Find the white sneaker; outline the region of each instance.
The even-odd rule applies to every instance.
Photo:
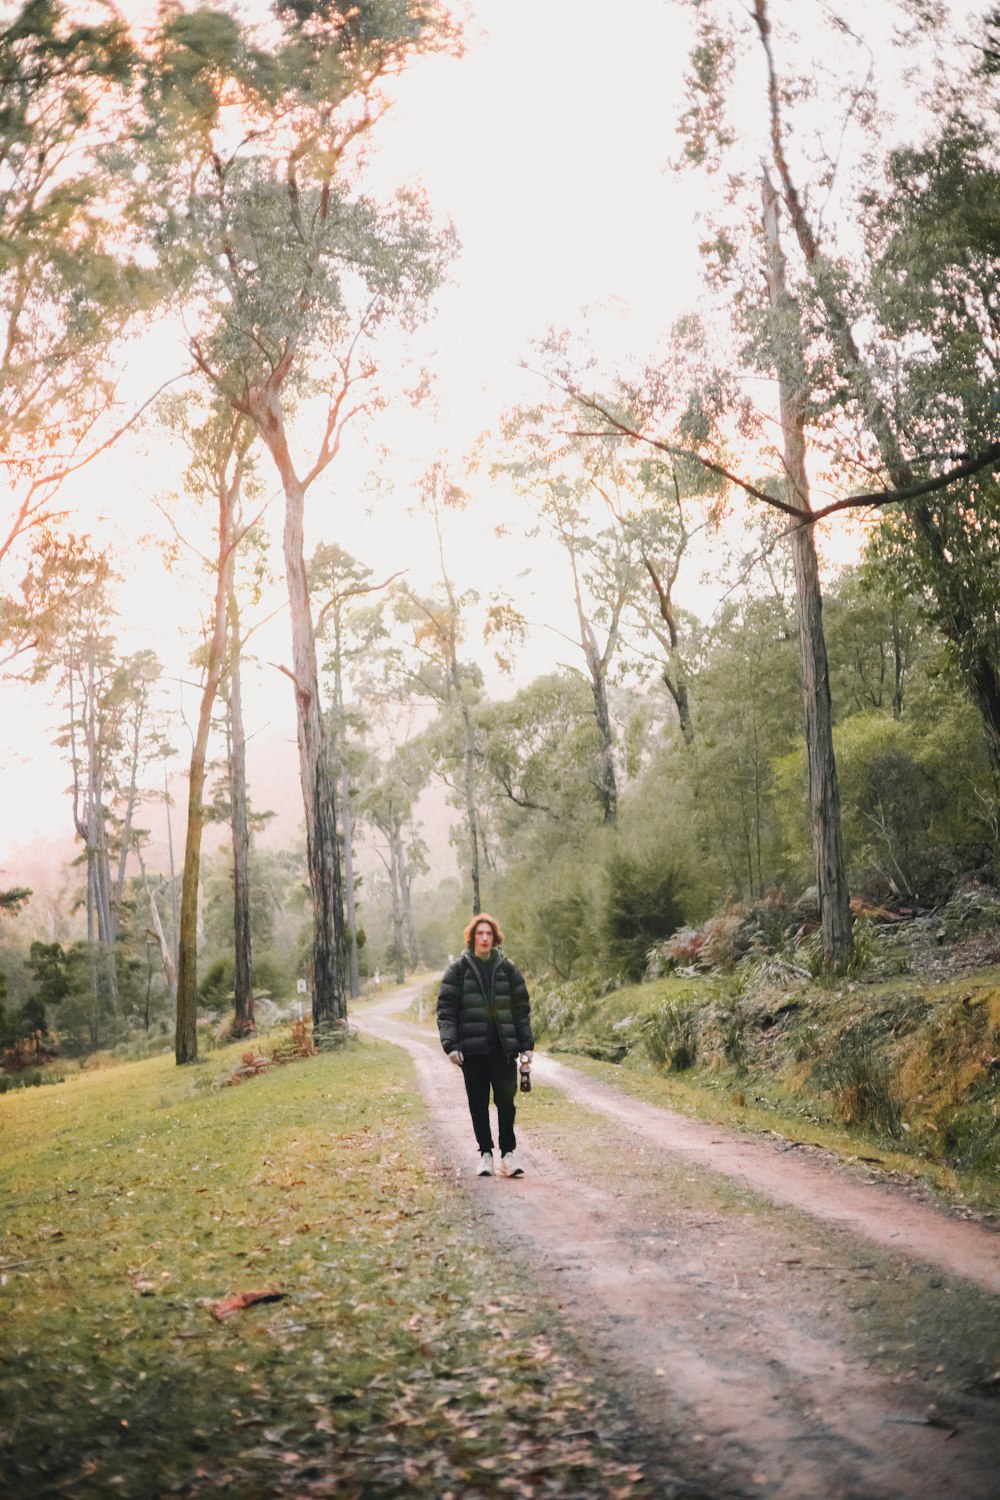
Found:
[[[519,1178],[524,1175],[523,1168],[515,1162],[513,1153],[507,1153],[502,1156],[501,1163],[501,1174],[509,1178]]]
[[[480,1164],[477,1170],[477,1175],[481,1177],[485,1177],[494,1175],[494,1166],[492,1153],[488,1152],[482,1152],[480,1158]]]

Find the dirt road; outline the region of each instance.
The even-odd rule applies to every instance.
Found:
[[[643,1103],[539,1054],[535,1074],[539,1089],[518,1113],[524,1180],[478,1179],[473,1174],[473,1146],[462,1082],[429,1034],[399,1018],[415,991],[401,991],[357,1018],[360,1028],[405,1048],[415,1061],[443,1170],[460,1177],[477,1230],[529,1263],[540,1286],[590,1350],[596,1367],[613,1377],[635,1416],[638,1449],[662,1495],[755,1496],[797,1500],[1000,1500],[1000,1235],[911,1200],[901,1189],[861,1181],[781,1143],[744,1138]],[[572,1125],[541,1128],[544,1088],[559,1088],[578,1105]]]

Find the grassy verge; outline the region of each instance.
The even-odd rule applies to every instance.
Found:
[[[178,1070],[167,1057],[81,1075],[54,1089],[19,1091],[0,1100],[4,1216],[0,1246],[0,1469],[4,1496],[204,1495],[381,1497],[644,1496],[651,1491],[627,1456],[618,1417],[515,1267],[475,1240],[463,1188],[445,1182],[428,1159],[409,1063],[400,1053],[367,1041],[279,1069],[230,1089],[209,1086],[236,1066],[241,1047],[220,1050],[198,1067]],[[213,1303],[242,1292],[268,1292],[276,1298],[219,1317]]]
[[[1000,975],[990,970],[928,983],[912,978],[879,983],[811,984],[741,993],[727,977],[669,978],[599,996],[569,986],[540,1004],[540,1046],[642,1098],[722,1124],[752,1131],[771,1131],[889,1171],[919,1178],[958,1206],[995,1217],[1000,1208]]]

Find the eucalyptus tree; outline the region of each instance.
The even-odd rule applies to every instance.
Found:
[[[717,620],[701,671],[695,754],[687,773],[692,785],[691,799],[705,861],[716,873],[719,888],[732,887],[741,898],[755,898],[787,877],[790,867],[775,788],[775,762],[796,748],[796,731],[801,720],[801,690],[797,682],[794,619],[776,600],[764,597],[727,605]],[[795,846],[811,847],[799,802],[789,822],[796,826]]]
[[[869,210],[874,259],[873,300],[890,347],[914,352],[896,362],[888,414],[899,433],[898,445],[914,456],[897,476],[900,485],[929,471],[935,453],[972,454],[988,450],[1000,431],[995,394],[1000,372],[996,287],[1000,276],[1000,168],[1000,106],[993,79],[988,104],[972,86],[963,87],[960,110],[953,99],[922,143],[893,152],[889,162],[887,188]],[[904,588],[945,638],[981,716],[994,769],[1000,773],[1000,455],[995,463],[947,491],[902,500],[882,521],[874,552],[904,578]],[[880,389],[889,384],[880,370]]]
[[[335,544],[322,543],[315,549],[308,565],[309,587],[319,605],[316,617],[316,638],[330,647],[322,663],[331,683],[328,750],[334,777],[340,788],[340,816],[343,840],[344,878],[348,950],[348,975],[351,997],[360,995],[360,977],[354,841],[355,797],[351,772],[359,767],[358,748],[351,743],[365,732],[366,718],[357,703],[357,680],[360,670],[370,673],[376,664],[373,659],[388,636],[383,620],[385,597],[372,601],[369,596],[382,592],[393,579],[373,583],[372,570]],[[348,692],[354,687],[354,703],[348,707]]]
[[[838,720],[849,713],[873,710],[888,713],[898,721],[907,713],[910,687],[922,657],[934,654],[935,633],[924,618],[919,601],[903,585],[903,575],[897,575],[894,586],[886,568],[869,560],[840,574],[826,592],[824,603],[825,628],[830,656],[831,681]]]
[[[598,398],[571,375],[565,378],[591,429],[650,443],[662,454],[688,456],[736,490],[783,513],[797,551],[806,683],[812,678],[818,693],[811,707],[818,776],[812,788],[819,870],[828,865],[835,772],[820,641],[821,606],[802,532],[839,511],[907,505],[940,576],[949,557],[944,528],[931,523],[938,497],[950,515],[955,497],[944,498],[952,487],[995,466],[1000,454],[994,422],[957,446],[926,403],[904,427],[897,408],[898,372],[922,367],[925,345],[908,331],[891,337],[872,290],[875,239],[856,233],[857,224],[880,223],[874,205],[891,194],[879,192],[889,132],[872,85],[872,57],[857,32],[830,17],[823,53],[780,69],[778,48],[793,45],[791,26],[775,23],[768,0],[755,0],[748,13],[727,0],[692,0],[699,28],[682,127],[686,161],[700,173],[726,172],[726,185],[703,243],[709,285],[719,304],[725,349],[718,357],[719,376],[689,399],[675,362]],[[835,966],[845,958],[849,936],[842,861],[826,900],[825,959]],[[902,305],[916,279],[945,346],[954,324],[937,301],[937,277],[901,275],[894,280]],[[991,664],[978,651],[966,674],[990,735],[994,679]],[[746,379],[769,372],[780,409],[754,413]],[[943,606],[952,621],[969,628],[970,592],[955,583]],[[734,110],[756,88],[761,107],[757,119]],[[750,444],[758,451],[763,478],[742,457]],[[834,492],[816,501],[805,486],[808,480]],[[773,422],[783,434],[780,453],[766,436]],[[922,24],[934,25],[944,13],[920,9]],[[804,459],[806,442],[817,455],[811,469]],[[892,89],[905,94],[907,79],[895,78]],[[903,7],[899,14],[918,17],[918,7]],[[737,69],[756,67],[749,81]]]
[[[429,761],[420,742],[414,741],[393,750],[385,761],[373,754],[366,760],[359,809],[361,818],[382,837],[374,843],[375,852],[385,868],[389,884],[393,934],[393,953],[397,982],[404,982],[406,958],[414,968],[420,960],[412,906],[412,885],[415,875],[426,868],[423,842],[416,833],[413,822],[415,803],[428,777]]]
[[[134,53],[126,25],[109,5],[87,15],[60,0],[30,0],[6,8],[0,26],[0,464],[8,497],[0,527],[0,566],[6,575],[0,593],[0,660],[32,649],[49,626],[52,610],[76,597],[74,540],[61,537],[59,487],[114,442],[130,419],[121,417],[118,391],[129,335],[153,301],[152,279],[139,267],[129,229],[129,184],[102,161],[102,148],[127,117]]]
[[[294,690],[310,881],[314,905],[313,1018],[318,1030],[343,1022],[346,1010],[342,875],[333,784],[327,755],[303,537],[307,494],[337,458],[347,426],[381,407],[379,337],[390,328],[406,327],[423,314],[450,252],[451,235],[434,230],[425,202],[415,192],[400,192],[390,204],[379,204],[360,191],[356,149],[379,120],[385,86],[414,56],[452,40],[447,18],[431,0],[370,0],[350,7],[331,0],[278,0],[273,24],[255,33],[231,15],[207,10],[164,13],[146,79],[148,126],[142,146],[157,255],[186,319],[191,356],[221,399],[251,422],[277,469],[285,499],[283,545],[292,637],[292,665],[286,669]]]
[[[480,761],[483,785],[489,800],[502,868],[509,869],[527,859],[539,865],[561,850],[579,849],[590,833],[603,823],[603,805],[591,771],[600,748],[591,695],[582,674],[565,669],[538,677],[512,695],[482,704],[477,715],[480,737]]]
[[[231,807],[230,820],[233,862],[234,932],[234,1036],[247,1035],[255,1029],[254,1011],[250,879],[250,834],[246,765],[246,739],[242,702],[242,656],[243,644],[238,594],[231,579],[227,600],[228,668],[226,679],[227,763]]]
[[[695,618],[681,607],[678,596],[682,569],[695,537],[709,522],[691,519],[692,501],[718,485],[706,485],[706,475],[695,466],[675,458],[662,463],[649,456],[622,451],[603,454],[603,471],[592,474],[592,484],[601,493],[621,529],[635,559],[637,577],[635,590],[626,598],[626,619],[634,625],[627,642],[630,654],[654,669],[673,703],[682,737],[690,745],[694,737],[691,697],[692,669],[698,634]]]
[[[484,857],[477,724],[477,711],[483,695],[482,669],[461,654],[466,629],[465,610],[479,598],[475,590],[458,591],[446,573],[444,587],[434,595],[419,594],[408,586],[395,586],[392,598],[393,615],[403,637],[390,662],[390,676],[410,698],[437,708],[437,720],[426,733],[436,772],[450,790],[455,804],[463,810],[463,824],[459,842],[465,846],[464,864],[472,913],[482,910],[482,881]]]
[[[135,812],[144,790],[139,781],[145,765],[159,753],[160,735],[152,714],[152,690],[161,670],[155,655],[147,650],[124,656],[118,648],[111,591],[114,580],[107,557],[73,541],[77,590],[47,621],[44,635],[37,640],[30,677],[35,682],[52,681],[63,717],[56,742],[65,752],[70,766],[73,827],[82,844],[86,875],[87,937],[94,989],[111,1012],[118,1012],[117,948],[129,859],[136,843]]]
[[[620,475],[611,474],[605,456],[585,449],[578,455],[552,446],[539,409],[517,411],[506,422],[506,436],[513,455],[496,468],[510,476],[520,492],[531,500],[540,521],[557,540],[568,562],[577,632],[575,640],[584,658],[586,679],[591,690],[598,745],[593,774],[606,825],[615,824],[619,794],[614,726],[608,700],[608,679],[622,643],[622,627],[625,610],[635,596],[639,563],[636,528],[609,523],[602,526],[595,510],[606,503],[621,511]]]
[[[402,633],[402,645],[389,656],[388,673],[410,698],[436,706],[439,719],[426,736],[433,752],[435,767],[464,814],[463,840],[466,847],[466,864],[473,914],[482,910],[482,879],[485,850],[482,827],[477,711],[483,696],[483,674],[478,664],[462,656],[471,610],[482,601],[479,589],[457,587],[446,560],[443,526],[445,512],[465,509],[465,495],[441,463],[434,463],[423,476],[421,502],[434,527],[439,561],[439,585],[433,594],[420,594],[407,583],[392,587],[393,616]]]
[[[623,613],[635,590],[636,562],[628,535],[613,527],[594,529],[587,512],[590,484],[572,486],[558,479],[545,480],[541,513],[549,522],[569,561],[580,646],[593,702],[593,714],[598,736],[598,749],[593,772],[605,824],[614,825],[618,815],[618,776],[616,766],[616,737],[608,699],[608,679],[621,643]]]
[[[935,621],[950,640],[982,717],[995,768],[1000,775],[1000,654],[993,586],[999,554],[995,473],[1000,461],[1000,422],[987,391],[996,378],[997,172],[991,157],[998,140],[997,102],[976,122],[950,99],[938,98],[924,120],[935,137],[926,149],[905,146],[889,155],[884,189],[864,192],[872,228],[867,245],[868,263],[852,273],[848,258],[831,239],[796,178],[787,145],[792,129],[786,117],[790,79],[780,70],[768,0],[754,0],[754,23],[765,58],[768,117],[778,183],[809,282],[820,333],[828,342],[838,405],[886,476],[899,504],[886,526],[911,555],[933,600]],[[873,310],[881,337],[862,340],[856,329]]]
[[[197,1058],[197,929],[202,840],[206,818],[205,793],[209,742],[216,699],[232,661],[227,661],[237,551],[257,517],[245,517],[243,491],[255,436],[250,420],[219,401],[202,421],[193,420],[185,403],[175,402],[164,412],[176,435],[187,444],[191,457],[184,479],[188,491],[215,504],[214,545],[210,563],[213,586],[212,608],[204,626],[205,639],[197,654],[202,673],[197,722],[193,732],[188,774],[187,816],[179,920],[175,1056],[179,1065]]]

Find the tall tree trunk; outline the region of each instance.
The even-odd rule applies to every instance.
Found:
[[[356,897],[353,844],[354,824],[349,772],[346,764],[341,765],[341,813],[343,829],[344,859],[344,880],[347,927],[348,962],[348,980],[351,998],[357,998],[360,994],[360,968],[358,942],[357,903]]]
[[[167,940],[157,906],[155,896],[150,888],[141,849],[137,849],[140,870],[149,908],[151,924],[158,948],[171,999],[176,1005],[177,983],[177,972],[171,944]]]
[[[893,663],[893,684],[892,707],[893,717],[897,720],[901,719],[903,714],[905,666],[903,644],[898,611],[894,604],[892,611]]]
[[[329,765],[319,691],[315,640],[304,552],[304,513],[305,491],[292,465],[278,397],[272,392],[258,389],[251,396],[254,421],[279,470],[285,495],[283,546],[292,633],[292,674],[297,716],[297,734],[307,842],[307,860],[314,919],[313,962],[313,1013],[314,1033],[345,1025],[347,1011],[345,990],[346,958],[341,861],[336,821],[334,786]]]
[[[181,892],[175,1042],[175,1059],[178,1065],[193,1062],[197,1057],[197,925],[201,843],[204,825],[204,794],[206,754],[213,697],[208,698],[207,687],[203,690],[202,705],[189,770],[188,810]]]
[[[464,792],[469,843],[470,871],[472,894],[473,916],[482,911],[480,860],[480,834],[475,792],[475,744],[470,712],[463,700],[461,707],[464,732]]]
[[[412,968],[416,968],[419,962],[419,951],[414,920],[411,891],[412,880],[409,862],[407,858],[402,836],[402,825],[397,831],[399,876],[402,908],[405,927],[409,960]]]
[[[592,626],[584,610],[575,552],[570,546],[569,551],[572,569],[581,642],[589,674],[594,704],[594,715],[599,737],[599,746],[597,760],[596,785],[603,809],[603,819],[606,825],[613,826],[617,823],[617,782],[614,761],[614,742],[606,691],[607,661],[614,644],[610,634],[604,657],[600,653]]]
[[[685,744],[692,745],[695,737],[691,712],[688,686],[685,676],[680,672],[672,674],[669,667],[664,666],[661,673],[662,680],[677,709],[679,725]]]
[[[401,984],[405,982],[404,950],[399,851],[399,821],[391,811],[386,826],[389,841],[390,863],[390,871],[396,983]]]
[[[603,819],[606,825],[614,826],[617,820],[617,785],[613,751],[613,736],[607,699],[606,684],[603,674],[592,672],[591,684],[594,701],[594,715],[600,739],[597,766],[597,787],[603,810]]]
[[[234,928],[234,951],[235,959],[233,1036],[245,1036],[255,1029],[252,977],[252,941],[251,937],[249,859],[250,841],[247,802],[245,734],[242,714],[239,610],[234,589],[230,588],[228,598],[229,642],[229,771],[231,805],[231,831],[233,858]]]
[[[829,969],[842,970],[850,955],[852,945],[849,894],[842,848],[840,803],[832,735],[832,713],[826,648],[822,622],[822,600],[813,528],[806,519],[811,513],[805,459],[804,389],[800,369],[802,340],[798,309],[787,289],[784,257],[780,242],[777,195],[765,172],[763,179],[763,204],[768,287],[775,341],[778,348],[778,378],[784,455],[786,499],[802,513],[804,519],[792,532],[808,773],[809,800],[825,963]]]
[[[131,850],[132,827],[138,792],[137,786],[141,731],[143,714],[141,707],[137,706],[137,719],[133,726],[133,734],[130,749],[129,783],[122,829],[117,872],[114,889],[114,902],[116,910],[120,911],[124,895],[128,856]]]
[[[345,722],[340,625],[339,612],[335,610],[334,690],[336,739],[334,747],[336,751],[335,762],[338,767],[341,796],[341,820],[343,831],[343,874],[346,912],[347,974],[350,995],[353,1000],[360,996],[360,970],[357,934],[357,910],[353,848],[354,826],[353,809],[349,770],[344,750]]]
[[[675,704],[683,739],[688,746],[694,742],[694,728],[691,713],[687,675],[679,653],[679,637],[673,605],[672,590],[678,571],[680,557],[686,547],[686,541],[674,562],[669,577],[663,578],[661,567],[646,553],[642,553],[642,562],[650,578],[657,601],[657,609],[667,633],[665,642],[661,632],[657,631],[657,637],[670,653],[670,657],[661,670],[662,681]]]
[[[231,522],[233,495],[231,491],[219,496],[219,547],[212,629],[207,664],[189,770],[188,809],[181,892],[178,953],[175,1058],[178,1065],[193,1062],[197,1057],[197,943],[201,845],[205,819],[204,798],[206,763],[212,712],[223,672],[227,629],[227,606],[235,560]]]
[[[103,748],[97,726],[94,648],[92,644],[88,667],[88,689],[89,709],[87,727],[89,825],[94,871],[94,895],[96,911],[99,967],[99,991],[111,1014],[118,1015],[118,992],[115,949],[117,928],[111,894],[111,878],[103,797]]]
[[[177,966],[179,946],[179,909],[172,827],[171,804],[171,797],[169,789],[166,762],[164,760],[164,795],[166,815],[169,870],[169,893],[171,913],[171,947],[175,976]],[[173,995],[176,999],[176,981]]]
[[[929,505],[919,502],[907,508],[921,542],[933,563],[935,575],[934,592],[938,602],[937,621],[944,635],[953,645],[970,694],[980,713],[994,773],[1000,776],[1000,669],[984,651],[970,656],[964,645],[972,633],[972,620],[960,597],[944,537]],[[838,297],[835,278],[820,274],[814,284],[824,308],[828,332],[847,376],[853,381],[859,403],[895,489],[907,489],[914,481],[913,469],[903,456],[897,429],[876,388],[871,369],[863,359],[845,309]],[[783,145],[782,92],[771,49],[768,0],[754,0],[754,17],[767,60],[770,125],[773,154],[790,220],[806,265],[814,270],[821,257],[820,243],[797,190]]]

